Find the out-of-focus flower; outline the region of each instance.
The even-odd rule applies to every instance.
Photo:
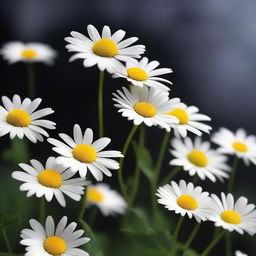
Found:
[[[99,69],[102,71],[106,70],[111,74],[120,64],[120,60],[125,62],[134,60],[134,58],[140,58],[140,55],[145,52],[145,46],[141,45],[131,45],[139,39],[137,37],[133,37],[123,40],[125,35],[125,31],[121,30],[116,31],[112,36],[111,31],[108,26],[104,26],[102,32],[101,37],[97,29],[92,25],[88,25],[87,29],[89,36],[89,38],[80,33],[73,31],[70,33],[72,37],[66,37],[65,39],[69,44],[65,46],[69,52],[77,52],[69,59],[72,61],[78,59],[83,59],[83,65],[88,68],[97,64]]]
[[[79,171],[80,177],[85,177],[87,173],[87,167],[91,173],[97,181],[101,181],[103,178],[103,173],[108,176],[113,176],[109,169],[115,170],[119,168],[119,163],[116,161],[108,158],[116,158],[123,157],[120,151],[112,150],[102,151],[111,141],[111,139],[106,137],[101,138],[93,142],[93,131],[89,128],[86,129],[84,134],[82,134],[82,131],[79,125],[75,124],[73,130],[74,140],[66,134],[62,133],[58,135],[64,140],[66,144],[58,140],[51,138],[48,139],[48,142],[54,145],[53,150],[61,155],[61,156],[57,158],[57,161],[62,164],[67,168],[69,168],[74,172]]]
[[[29,256],[34,255],[40,256],[53,255],[51,256],[60,255],[71,256],[75,255],[80,256],[89,256],[89,254],[83,250],[78,248],[76,248],[90,241],[90,238],[82,237],[84,230],[75,230],[77,223],[73,222],[67,225],[67,218],[65,215],[56,226],[52,217],[48,216],[45,223],[45,228],[37,221],[35,219],[31,219],[29,222],[31,229],[23,229],[21,232],[21,236],[22,240],[19,242],[26,247],[26,251],[25,256]]]
[[[159,65],[160,63],[158,61],[154,61],[148,62],[148,58],[144,57],[139,61],[137,60],[130,62],[126,62],[126,66],[122,65],[119,66],[115,71],[113,75],[113,78],[118,78],[120,77],[125,78],[134,85],[142,87],[143,86],[147,86],[162,90],[169,90],[169,88],[163,84],[163,82],[167,83],[172,84],[169,80],[158,77],[160,75],[171,73],[173,71],[169,68],[160,68],[156,69]]]
[[[210,207],[212,200],[209,196],[209,192],[202,192],[202,188],[198,186],[196,188],[191,182],[187,184],[184,180],[180,180],[179,184],[173,181],[169,184],[163,186],[158,189],[156,195],[159,197],[158,202],[159,204],[163,204],[168,210],[173,211],[177,214],[181,214],[183,217],[187,214],[190,219],[194,216],[197,222],[206,221],[211,214],[210,212],[211,208]]]
[[[3,45],[2,49],[1,49],[0,53],[6,61],[10,64],[12,64],[20,61],[25,62],[42,62],[46,64],[53,64],[53,61],[56,56],[56,51],[52,49],[49,45],[41,43],[24,43],[17,41],[13,41],[15,42],[9,42]]]
[[[241,252],[242,251],[237,250],[235,253],[235,256],[248,256],[248,255]]]
[[[175,149],[170,151],[175,158],[170,161],[170,165],[182,166],[185,171],[189,172],[190,176],[198,175],[200,179],[205,180],[205,178],[209,178],[211,181],[216,182],[216,178],[223,182],[225,178],[229,177],[230,168],[227,164],[227,158],[226,156],[211,148],[210,142],[204,141],[203,143],[200,137],[196,137],[194,142],[188,137],[183,140],[177,139],[172,140],[172,147]]]
[[[4,107],[0,106],[0,136],[3,136],[10,132],[10,138],[12,139],[16,136],[21,139],[25,136],[34,143],[38,141],[43,141],[42,135],[49,137],[48,133],[42,128],[55,129],[55,123],[51,121],[43,119],[39,119],[50,114],[54,112],[51,108],[46,108],[35,111],[40,104],[42,99],[38,98],[32,101],[28,98],[26,98],[22,101],[18,95],[14,95],[12,101],[7,97],[3,95],[2,100]]]
[[[48,202],[52,200],[53,196],[55,196],[60,205],[64,207],[66,206],[66,202],[63,193],[74,200],[78,201],[81,199],[81,195],[84,194],[84,187],[82,186],[88,185],[84,178],[71,178],[75,175],[71,170],[64,167],[56,162],[56,158],[52,157],[49,157],[46,162],[45,168],[38,160],[31,160],[31,166],[26,164],[22,163],[18,165],[25,171],[16,171],[11,174],[13,178],[24,182],[20,187],[20,191],[28,191],[27,196],[29,197],[35,194],[38,198],[44,196]]]
[[[86,196],[87,201],[91,204],[95,205],[99,208],[103,215],[107,216],[109,215],[124,214],[126,210],[127,205],[125,201],[121,195],[116,191],[111,189],[110,188],[107,184],[101,183],[99,183],[95,185],[90,185],[87,187]]]
[[[220,128],[220,130],[214,134],[213,133],[212,140],[212,141],[220,146],[219,151],[225,154],[228,154],[235,155],[239,158],[243,159],[244,163],[248,166],[251,161],[254,164],[256,164],[256,136],[252,135],[247,135],[244,129],[239,129],[234,133],[229,130],[225,128]]]

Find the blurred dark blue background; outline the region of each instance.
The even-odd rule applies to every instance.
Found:
[[[139,0],[122,1],[114,0],[103,1],[67,0],[2,0],[0,4],[0,13],[1,45],[8,41],[18,40],[26,42],[35,41],[46,43],[52,46],[59,53],[54,66],[46,66],[42,64],[36,64],[36,73],[37,95],[43,99],[43,107],[50,106],[57,112],[50,118],[57,122],[57,131],[52,132],[50,136],[57,136],[57,132],[65,132],[70,134],[74,123],[79,123],[83,128],[90,127],[97,131],[97,101],[98,71],[96,67],[85,69],[80,60],[68,64],[68,59],[71,55],[66,52],[64,38],[73,30],[86,34],[86,26],[93,23],[100,31],[105,24],[110,26],[112,30],[123,29],[127,32],[126,36],[136,36],[140,38],[139,43],[146,45],[146,55],[152,60],[159,60],[162,67],[171,67],[175,72],[168,77],[173,81],[171,95],[181,98],[185,103],[198,106],[201,112],[212,117],[212,126],[216,129],[221,126],[234,130],[243,126],[249,133],[256,134],[255,110],[256,106],[256,1],[252,0],[243,1],[239,0],[207,0],[203,1],[185,0]],[[113,139],[112,148],[120,149],[129,128],[130,123],[119,115],[113,105],[110,94],[115,90],[126,84],[124,80],[113,80],[106,74],[105,87],[105,115],[106,135]],[[0,61],[1,73],[1,95],[13,96],[14,92],[27,97],[26,85],[27,81],[26,68],[23,63],[8,65],[4,61]],[[237,194],[243,194],[249,197],[252,202],[256,202],[254,182],[256,167],[245,168],[241,165],[236,187]],[[150,145],[156,152],[162,135],[158,130],[153,128],[148,132],[151,139]],[[40,154],[46,157],[51,154],[50,147],[46,142],[43,147],[33,146],[33,158]],[[207,183],[211,190],[217,192],[215,185]],[[3,143],[8,143],[8,137],[2,138]],[[169,159],[169,155],[166,159],[166,169]]]

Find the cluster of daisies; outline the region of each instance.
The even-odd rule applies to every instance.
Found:
[[[126,32],[120,29],[113,34],[108,26],[104,26],[101,35],[93,25],[87,25],[88,36],[72,31],[70,36],[65,38],[67,51],[74,53],[70,61],[82,59],[85,68],[97,65],[100,71],[106,71],[114,78],[122,78],[127,80],[129,86],[116,91],[113,95],[114,105],[122,116],[133,122],[135,126],[143,124],[149,127],[156,126],[169,133],[173,131],[176,138],[171,141],[172,148],[170,152],[174,158],[170,161],[170,165],[179,166],[191,176],[197,175],[201,180],[209,179],[213,182],[222,181],[229,178],[231,169],[227,163],[227,154],[233,154],[238,158],[242,158],[247,166],[250,162],[256,165],[256,136],[246,136],[245,130],[239,129],[235,134],[223,127],[212,136],[212,141],[220,147],[214,150],[209,141],[203,141],[197,136],[194,141],[187,136],[189,132],[201,137],[204,132],[209,134],[212,128],[204,122],[212,120],[208,116],[200,113],[198,108],[194,106],[188,106],[178,98],[171,98],[168,85],[173,84],[161,76],[172,72],[171,68],[159,68],[160,63],[155,60],[149,61],[147,57],[140,57],[145,51],[145,45],[133,45],[139,39],[135,37],[124,39]],[[73,137],[63,133],[58,134],[61,140],[50,138],[46,139],[58,156],[50,156],[44,164],[34,159],[30,160],[30,164],[19,163],[20,170],[12,173],[13,178],[22,182],[20,191],[26,191],[28,196],[44,197],[49,203],[54,197],[62,207],[66,206],[65,196],[77,201],[84,197],[89,204],[97,205],[105,216],[125,213],[127,205],[122,196],[107,185],[103,183],[92,184],[87,181],[88,171],[97,182],[102,181],[104,176],[112,176],[111,170],[119,170],[120,164],[112,158],[120,158],[124,157],[120,151],[112,150],[104,150],[112,140],[106,136],[93,141],[93,131],[89,127],[83,131],[79,125],[75,124],[73,130]],[[215,195],[210,195],[199,187],[181,180],[178,184],[173,181],[157,190],[158,202],[164,205],[167,209],[183,216],[187,214],[190,218],[194,217],[199,222],[209,220],[229,231],[235,230],[241,234],[245,231],[252,235],[256,233],[256,215],[255,206],[248,203],[246,197],[241,197],[235,202],[233,195],[222,193],[220,199]],[[82,237],[84,231],[80,230],[75,231],[76,223],[67,224],[67,218],[63,217],[56,226],[52,217],[48,215],[44,228],[40,223],[33,219],[29,222],[32,229],[25,229],[21,231],[22,244],[26,246],[27,256],[34,255],[89,255],[84,251],[76,247],[88,242],[90,238]],[[3,95],[0,110],[0,136],[10,134],[11,140],[17,136],[20,140],[25,136],[33,143],[44,141],[44,137],[49,137],[46,129],[55,129],[55,123],[43,118],[54,112],[50,107],[37,110],[41,102],[41,98],[33,99],[26,98],[22,101],[18,95],[14,95],[12,100]],[[51,64],[57,54],[51,47],[40,43],[31,43],[14,42],[5,44],[0,52],[4,59],[11,63],[20,61],[29,63],[40,62]],[[236,255],[245,255],[237,250]]]

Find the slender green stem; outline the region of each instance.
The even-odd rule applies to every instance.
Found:
[[[79,222],[81,219],[82,221],[85,213],[87,200],[86,201],[86,197],[84,194],[82,198],[82,203],[81,207],[78,217]]]
[[[98,96],[98,116],[99,128],[98,126],[99,132],[99,137],[103,137],[104,131],[104,125],[103,108],[103,94],[104,76],[104,71],[100,71],[99,79]]]
[[[130,208],[134,201],[138,190],[138,186],[139,184],[141,171],[140,170],[138,162],[139,162],[139,152],[136,152],[136,164],[133,181],[133,185],[129,202],[129,206]],[[140,151],[144,145],[145,137],[145,125],[142,124],[140,127],[139,143],[139,147],[138,150]]]
[[[235,156],[235,157],[233,161],[231,174],[227,188],[227,192],[230,192],[228,193],[232,192],[234,184],[236,173],[239,161],[239,158]]]
[[[98,209],[95,205],[91,210],[89,218],[88,223],[90,226],[93,226],[94,222],[98,212]]]
[[[185,244],[185,249],[189,248],[194,239],[198,232],[200,228],[201,224],[202,223],[196,223],[196,224],[186,243]]]
[[[184,221],[184,217],[180,216],[182,217],[179,217],[179,219],[176,225],[173,236],[174,241],[177,241],[178,240],[178,236],[183,222]]]
[[[176,166],[178,167],[173,168],[169,174],[165,177],[161,183],[161,185],[166,185],[164,184],[168,183],[173,180],[173,179],[182,169],[182,167],[180,166]]]
[[[11,245],[8,237],[7,232],[5,228],[1,228],[2,233],[6,246],[8,250],[8,254],[11,256],[13,255],[13,253]]]
[[[29,97],[32,99],[34,99],[36,94],[35,82],[35,78],[34,65],[33,63],[27,63],[27,67],[28,81],[28,89]]]
[[[43,222],[44,224],[46,215],[45,206],[45,199],[43,196],[40,200],[39,207],[39,219],[42,224]]]
[[[118,179],[120,188],[122,193],[126,200],[127,200],[127,195],[126,190],[123,179],[123,168],[124,158],[121,158],[119,162],[120,166],[118,173]],[[122,153],[124,156],[125,157],[129,146],[133,137],[135,133],[138,128],[138,126],[133,126],[124,144],[122,151]]]
[[[218,234],[219,235],[215,237],[209,245],[203,252],[201,255],[202,256],[207,256],[212,250],[221,239],[223,236],[225,232],[224,229],[222,232]]]
[[[231,233],[227,231],[226,230],[225,239],[226,255],[227,256],[232,256],[232,248],[231,237]]]

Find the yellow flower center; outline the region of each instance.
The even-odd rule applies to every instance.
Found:
[[[24,49],[21,53],[21,56],[28,59],[33,59],[37,56],[37,52],[35,50],[31,49],[26,49],[25,51]]]
[[[61,237],[55,236],[51,236],[47,238],[46,238],[43,244],[43,246],[46,252],[50,254],[56,256],[61,255],[66,252],[67,246],[65,242]]]
[[[118,52],[118,48],[116,44],[111,40],[109,39],[104,39],[106,38],[98,40],[94,45],[92,50],[95,54],[100,56],[103,57],[112,57],[116,56]]]
[[[184,195],[180,196],[177,200],[177,204],[182,208],[186,210],[190,210],[192,211],[197,209],[198,208],[198,204],[196,199],[192,196],[188,195]]]
[[[148,76],[148,75],[143,69],[134,67],[135,68],[128,68],[127,71],[128,77],[135,80],[139,81],[143,81],[147,80]]]
[[[189,117],[186,111],[182,109],[177,108],[177,109],[172,110],[172,111],[167,113],[167,114],[172,115],[179,119],[179,124],[184,125],[188,123],[189,119]]]
[[[43,171],[38,175],[38,181],[41,185],[52,188],[59,188],[62,184],[62,176],[57,171],[49,169],[47,169]]]
[[[96,159],[97,154],[95,150],[92,146],[85,144],[79,144],[81,145],[77,145],[72,151],[74,158],[76,158],[78,161],[86,163],[91,163],[95,161]]]
[[[7,114],[6,121],[10,124],[14,126],[21,127],[26,127],[31,124],[31,119],[29,115],[26,111],[19,109],[15,109],[11,111]]]
[[[228,223],[233,224],[240,224],[241,222],[241,218],[240,214],[235,211],[229,210],[225,210],[227,211],[224,211],[221,215],[222,220]]]
[[[233,148],[238,151],[241,152],[247,152],[248,150],[248,148],[244,143],[240,142],[234,142],[233,144]]]
[[[88,188],[87,191],[86,196],[87,200],[89,200],[98,203],[96,202],[101,202],[105,199],[104,198],[100,191],[95,188]]]
[[[149,118],[155,116],[156,114],[156,110],[152,104],[145,102],[139,102],[134,105],[134,109],[136,112],[137,113],[142,116],[145,117]]]
[[[191,152],[187,155],[188,160],[195,165],[199,167],[205,167],[208,163],[208,159],[205,153],[202,153],[204,152],[197,150],[195,150]]]

